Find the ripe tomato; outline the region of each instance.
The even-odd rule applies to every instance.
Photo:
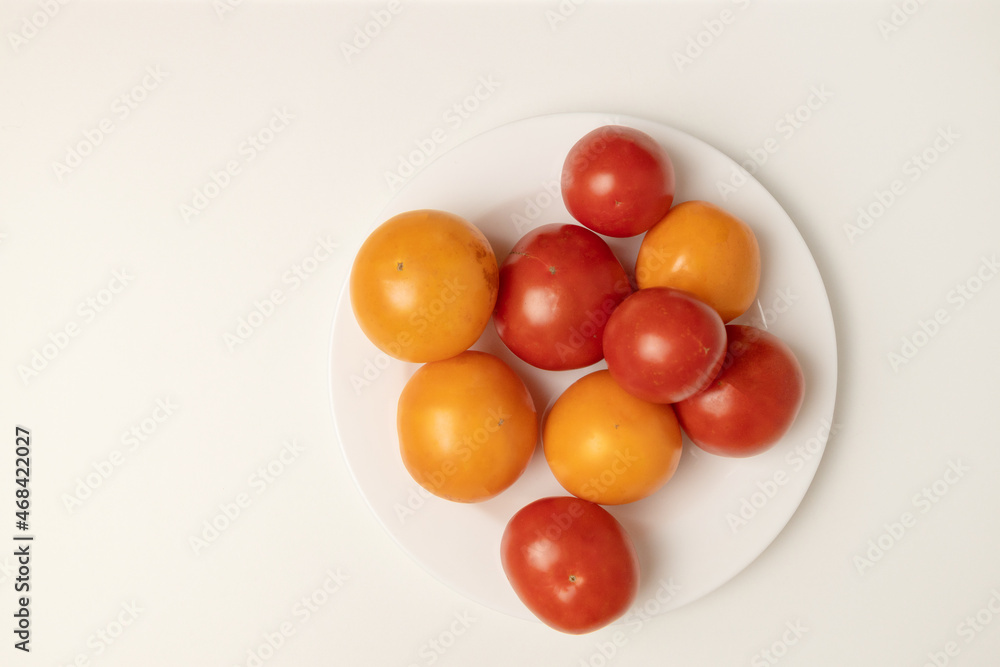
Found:
[[[799,364],[790,348],[776,336],[764,330],[742,325],[727,325],[728,348],[721,372],[707,389],[675,405],[680,423],[692,441],[704,450],[714,454],[732,457],[747,457],[763,452],[779,441],[793,423],[804,397],[804,377]]]
[[[593,232],[574,224],[552,224],[542,226],[528,233],[517,242],[500,267],[500,285],[494,317],[495,326],[502,341],[519,358],[539,368],[550,370],[564,370],[584,367],[602,359],[602,335],[609,315],[632,290],[627,274],[606,242]]]
[[[418,363],[448,358],[468,349],[481,335],[489,321],[498,290],[498,266],[491,246],[480,230],[460,217],[443,211],[417,210],[391,217],[368,236],[356,256],[350,276],[350,297],[355,316],[363,332],[382,351],[395,358]]]
[[[623,527],[607,510],[593,503],[570,497],[551,497],[534,501],[517,512],[508,523],[501,539],[501,563],[507,577],[519,598],[539,619],[554,629],[571,634],[589,633],[605,626],[621,616],[632,604],[637,596],[640,566],[632,541]]]
[[[614,237],[629,237],[643,233],[661,219],[671,207],[675,191],[675,179],[673,165],[666,151],[650,136],[633,128],[610,125],[592,131],[579,140],[568,153],[561,174],[561,186],[564,203],[572,216],[582,224],[599,233]]]
[[[497,495],[516,481],[524,471],[534,451],[538,435],[538,418],[532,397],[519,376],[502,360],[485,352],[465,351],[454,357],[426,364],[417,370],[404,387],[398,402],[397,427],[402,461],[412,477],[423,487],[439,497],[460,502],[477,502]]]
[[[752,304],[759,286],[761,265],[758,243],[752,229],[744,222],[713,204],[702,201],[689,201],[678,204],[647,232],[639,249],[636,266],[636,278],[639,288],[658,286],[671,287],[689,292],[715,309],[726,323],[745,312]]]
[[[604,334],[603,347],[608,370],[622,388],[641,399],[656,403],[672,403],[682,400],[706,387],[721,369],[726,349],[726,330],[721,318],[713,309],[687,292],[661,287],[654,287],[639,290],[623,301],[610,317]]]
[[[604,505],[624,504],[644,498],[659,489],[675,472],[681,456],[682,433],[671,405],[651,403],[631,395],[618,385],[607,370],[600,370],[584,376],[571,385],[554,403],[543,424],[543,444],[545,457],[557,481],[573,495]]]

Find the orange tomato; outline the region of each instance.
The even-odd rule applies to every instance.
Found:
[[[630,395],[618,385],[606,369],[586,375],[574,382],[556,401],[547,415],[543,429],[543,444],[545,456],[555,477],[566,490],[579,497],[602,505],[614,505],[632,502],[652,494],[670,479],[676,470],[681,456],[682,433],[671,405],[651,403]]]
[[[454,357],[425,364],[407,382],[398,401],[397,422],[400,450],[405,467],[417,483],[438,497],[461,502],[478,502],[497,495],[516,481],[526,468],[535,448],[538,435],[538,418],[532,397],[520,377],[502,360],[490,354],[477,351],[466,351]]]
[[[401,360],[420,363],[445,359],[468,349],[480,336],[489,322],[496,300],[499,282],[496,257],[487,239],[478,228],[456,215],[437,210],[416,210],[394,216],[375,229],[361,246],[353,264],[350,277],[350,294],[353,311],[364,334],[383,352]]]
[[[639,288],[662,286],[687,291],[714,308],[726,323],[744,313],[753,303],[759,286],[761,265],[758,243],[752,230],[746,223],[715,205],[704,201],[686,201],[675,206],[647,232],[641,244],[636,265],[636,279]]]

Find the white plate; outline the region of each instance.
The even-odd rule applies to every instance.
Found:
[[[579,113],[536,117],[495,128],[447,152],[415,175],[380,215],[371,228],[398,212],[433,207],[456,213],[478,226],[488,237],[500,262],[520,236],[540,224],[572,222],[559,196],[558,183],[562,163],[571,146],[588,131],[610,123],[632,126],[651,135],[665,146],[676,168],[677,202],[693,199],[711,200],[743,219],[755,230],[761,250],[763,273],[756,306],[738,322],[764,326],[790,344],[802,366],[807,383],[804,403],[795,424],[783,440],[766,453],[747,459],[724,459],[703,453],[685,440],[685,452],[675,476],[656,494],[633,504],[608,508],[630,532],[640,556],[642,575],[637,605],[652,613],[668,611],[702,597],[739,573],[774,540],[797,508],[814,475],[824,449],[834,407],[837,361],[834,327],[827,295],[813,258],[794,224],[770,194],[746,173],[747,182],[722,202],[717,183],[731,179],[737,164],[712,147],[671,127],[636,118]],[[567,495],[548,470],[539,444],[528,470],[512,487],[492,500],[472,505],[454,503],[429,496],[409,476],[401,462],[395,428],[395,410],[399,393],[417,365],[389,359],[367,340],[354,320],[346,284],[339,300],[332,333],[331,396],[334,417],[345,458],[364,497],[384,527],[410,556],[447,586],[484,605],[521,618],[533,618],[512,591],[499,564],[499,542],[506,523],[516,511],[533,500],[550,495]],[[535,398],[540,415],[571,382],[605,364],[564,372],[541,371],[519,361],[502,345],[491,323],[475,347],[498,355],[519,372]],[[633,267],[639,239],[607,239],[628,271]]]

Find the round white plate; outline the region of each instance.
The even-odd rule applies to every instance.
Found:
[[[725,459],[702,452],[685,440],[685,452],[675,476],[653,496],[629,505],[608,507],[633,537],[641,562],[641,585],[636,605],[652,613],[665,612],[700,598],[735,576],[772,542],[796,510],[820,462],[832,421],[837,377],[837,355],[832,314],[822,280],[810,252],[790,218],[764,188],[720,151],[678,130],[646,120],[589,113],[547,115],[511,123],[478,136],[439,157],[413,176],[371,227],[407,209],[436,208],[456,213],[479,227],[489,239],[500,262],[521,235],[542,224],[573,222],[559,195],[560,169],[571,146],[588,131],[611,123],[634,127],[659,140],[672,158],[676,173],[676,202],[697,199],[712,201],[746,221],[756,233],[764,267],[756,306],[736,322],[766,327],[792,346],[806,377],[806,396],[795,424],[782,441],[766,453],[747,459]],[[498,497],[479,504],[458,504],[430,496],[411,479],[400,460],[395,424],[396,403],[404,384],[418,366],[388,358],[366,339],[354,319],[346,284],[338,303],[331,341],[331,401],[342,449],[355,480],[375,515],[400,546],[441,582],[481,604],[518,617],[533,618],[511,589],[500,566],[499,543],[506,523],[516,511],[533,500],[550,495],[567,495],[548,470],[540,443],[525,475]],[[554,373],[533,368],[513,356],[499,340],[491,323],[474,347],[499,355],[521,375],[534,396],[540,416],[570,382],[605,365]],[[630,239],[607,239],[628,271],[632,270],[641,237]],[[730,183],[735,173],[747,181],[723,201],[718,182]]]

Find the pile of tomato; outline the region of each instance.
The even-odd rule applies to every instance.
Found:
[[[538,499],[510,518],[500,545],[501,566],[519,598],[540,620],[565,633],[591,632],[617,619],[636,600],[640,568],[633,542],[620,523],[602,506],[634,502],[658,491],[673,475],[681,458],[682,430],[696,446],[717,456],[754,456],[775,444],[793,423],[805,394],[802,370],[790,348],[773,334],[754,327],[730,324],[756,301],[762,262],[752,227],[718,206],[700,200],[674,204],[675,174],[670,156],[653,138],[631,127],[605,126],[583,136],[566,156],[561,175],[562,199],[576,223],[543,225],[522,236],[500,264],[483,232],[459,216],[439,210],[414,210],[392,217],[371,233],[358,252],[350,277],[351,304],[361,329],[376,346],[394,358],[421,364],[402,390],[396,411],[401,460],[416,482],[440,498],[467,503],[488,500],[508,488],[525,472],[540,436],[551,473],[571,496]],[[492,321],[501,340],[514,355],[543,372],[576,369],[606,362],[566,388],[541,421],[525,380],[498,356],[470,349]],[[622,238],[643,235],[636,263],[625,269],[603,236]]]

